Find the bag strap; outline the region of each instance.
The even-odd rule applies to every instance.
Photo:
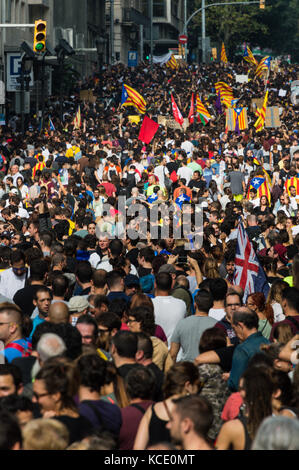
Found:
[[[166,401],[164,399],[163,404],[164,406],[167,414],[169,418],[170,421],[171,419],[171,414],[167,405]]]
[[[287,316],[286,319],[290,321],[295,327],[296,325],[297,330],[299,330],[299,324],[297,320],[293,317],[291,316]]]
[[[130,406],[135,408],[139,410],[142,414],[145,414],[145,411],[140,405],[136,404],[131,404]]]

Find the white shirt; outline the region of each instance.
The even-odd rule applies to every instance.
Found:
[[[218,321],[222,320],[225,317],[226,313],[224,308],[217,309],[211,308],[209,311],[208,316],[217,320]]]
[[[186,185],[187,187],[193,174],[193,170],[189,167],[182,167],[177,171],[177,175],[181,178],[187,179],[186,180]]]
[[[16,276],[13,271],[12,268],[9,268],[0,273],[0,290],[1,294],[11,299],[13,299],[13,298],[17,291],[24,288],[26,279],[26,274],[25,274],[21,276]]]
[[[163,187],[165,184],[165,175],[168,176],[169,174],[169,172],[166,166],[160,165],[156,167],[155,167],[154,171],[155,177],[156,175],[159,179],[159,185],[160,183]]]
[[[180,299],[177,299],[171,296],[158,296],[152,299],[154,306],[155,323],[162,327],[167,337],[168,345],[170,348],[171,341],[171,337],[178,322],[185,317],[186,313],[186,305],[184,301]]]
[[[181,149],[183,149],[185,151],[187,155],[191,154],[192,156],[193,152],[194,146],[191,141],[186,141],[181,144]]]

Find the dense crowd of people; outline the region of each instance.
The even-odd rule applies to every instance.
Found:
[[[134,69],[120,64],[103,68],[101,75],[78,82],[71,97],[63,97],[63,122],[60,118],[61,103],[55,96],[48,99],[46,109],[52,125],[44,121],[42,131],[32,115],[28,117],[26,132],[22,136],[20,117],[11,115],[0,131],[0,342],[0,449],[38,450],[202,450],[299,449],[299,369],[296,349],[299,337],[299,107],[291,103],[291,82],[297,79],[298,66],[283,65],[271,72],[266,83],[255,76],[246,64],[183,65],[177,71],[144,63]],[[238,227],[241,221],[266,276],[267,291],[245,294],[245,286],[236,284],[235,273]],[[217,113],[215,83],[221,81],[231,86],[239,107],[247,107],[248,128],[235,133],[226,129],[224,112]],[[146,115],[157,122],[160,116],[167,118],[148,145],[137,139],[143,118],[134,107],[121,106],[122,84],[128,84],[146,99]],[[187,128],[172,125],[171,93],[184,116],[188,117],[191,95],[197,92],[212,117],[206,125],[196,118]],[[253,125],[257,118],[251,106],[252,99],[264,97],[265,87],[269,90],[268,106],[279,107],[280,125],[257,133]],[[266,179],[271,196],[260,194],[251,182],[255,178]],[[80,101],[80,91],[92,89],[95,102]],[[248,83],[236,83],[235,75],[249,75]],[[74,117],[80,105],[81,126],[74,126]]]

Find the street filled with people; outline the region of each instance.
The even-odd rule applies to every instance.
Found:
[[[274,61],[260,77],[246,61],[235,64],[186,65],[183,61],[174,68],[143,62],[137,68],[123,65],[104,66],[101,73],[77,82],[70,96],[49,96],[43,123],[32,114],[26,117],[24,134],[20,115],[10,114],[0,132],[0,450],[169,450],[299,450],[299,360],[296,349],[299,343],[299,106],[292,93],[292,82],[297,81],[299,66]]]

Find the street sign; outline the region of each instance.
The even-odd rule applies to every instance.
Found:
[[[187,35],[182,34],[180,35],[179,36],[179,43],[182,44],[186,44],[188,40],[188,39]]]
[[[131,67],[137,67],[138,63],[138,52],[136,51],[128,51],[128,66]]]
[[[6,88],[7,92],[15,92],[20,90],[20,84],[18,80],[21,75],[21,59],[22,55],[19,51],[14,53],[7,53],[6,56]],[[29,86],[33,86],[33,70],[31,70],[30,75],[30,81]]]

